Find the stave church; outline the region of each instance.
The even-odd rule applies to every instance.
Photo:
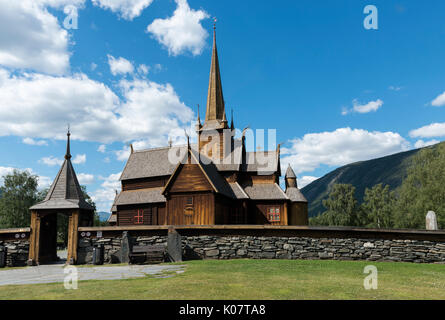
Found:
[[[235,138],[235,129],[233,115],[229,126],[226,116],[216,42],[216,32],[213,28],[213,43],[205,120],[201,123],[198,110],[198,118],[196,126],[197,143],[191,144],[189,138],[186,146],[172,146],[143,150],[133,150],[133,146],[121,176],[121,192],[117,193],[112,208],[112,213],[108,221],[112,225],[122,226],[139,225],[199,225],[232,224],[295,225],[308,225],[308,202],[298,188],[296,176],[290,165],[285,172],[285,191],[279,186],[279,179],[281,175],[280,160],[280,145],[275,150],[261,151],[247,151],[245,130],[240,138]]]

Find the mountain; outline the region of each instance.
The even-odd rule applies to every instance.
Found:
[[[110,213],[108,212],[97,212],[97,213],[99,217],[100,221],[107,221],[110,215]]]
[[[389,185],[392,190],[401,185],[402,180],[406,177],[407,168],[411,159],[421,148],[408,151],[395,154],[375,159],[348,164],[333,171],[318,179],[301,189],[309,204],[309,216],[311,217],[319,215],[325,211],[322,200],[327,198],[332,186],[337,183],[350,184],[356,187],[356,191],[355,195],[360,204],[363,199],[365,189],[370,188],[377,184]]]

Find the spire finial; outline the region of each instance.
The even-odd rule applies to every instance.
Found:
[[[199,104],[197,105],[198,111],[197,109],[198,115],[198,125],[200,126],[201,125],[200,116],[200,108]]]
[[[213,24],[213,29],[216,30],[216,25],[217,19],[215,16],[213,19],[214,23]]]
[[[173,147],[172,146],[173,140],[172,142],[172,138],[170,135],[168,142],[169,148]]]
[[[68,123],[67,138],[67,147],[66,152],[65,159],[67,159],[67,160],[71,158],[70,149],[70,134],[71,136],[70,130],[70,126]]]

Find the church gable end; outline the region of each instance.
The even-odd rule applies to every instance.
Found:
[[[200,167],[196,164],[185,164],[178,168],[178,172],[176,172],[176,175],[170,183],[169,192],[175,193],[176,192],[191,192],[208,191],[212,191],[213,189],[207,178],[202,171]]]

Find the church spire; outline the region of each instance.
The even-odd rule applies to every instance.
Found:
[[[216,40],[216,27],[214,23],[213,38],[213,42],[212,57],[208,90],[207,107],[206,112],[206,116],[205,120],[206,122],[214,120],[218,120],[222,122],[227,122],[225,114],[225,108],[220,74],[219,63],[217,51]]]
[[[67,139],[67,148],[66,152],[65,159],[71,159],[70,148],[70,129],[68,124]]]

